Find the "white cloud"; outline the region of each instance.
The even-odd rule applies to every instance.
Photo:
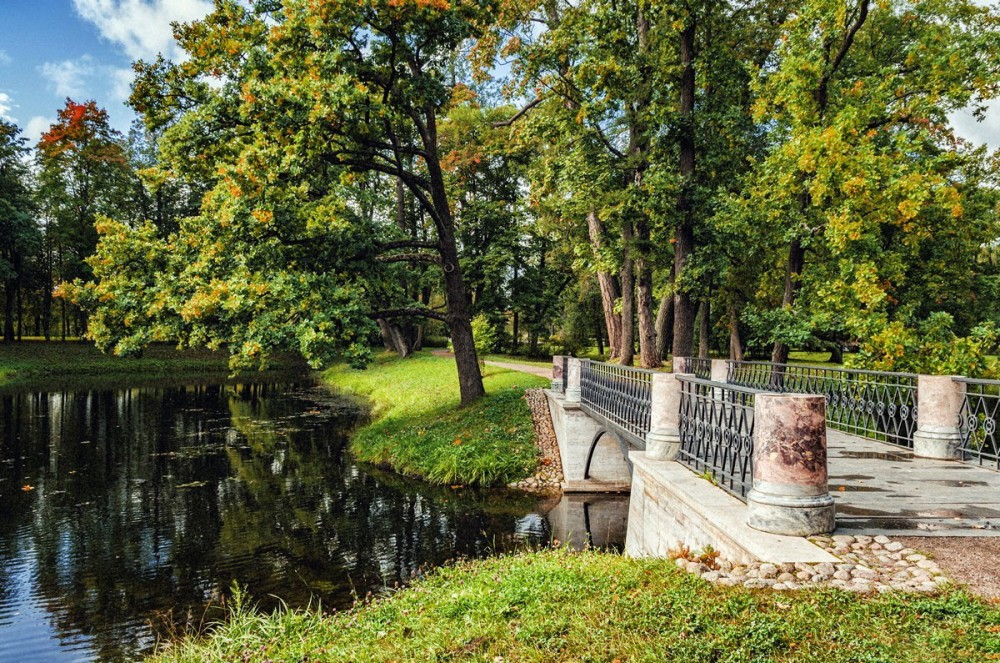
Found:
[[[962,137],[977,145],[986,145],[992,150],[1000,149],[1000,102],[995,101],[988,104],[984,119],[978,122],[970,110],[957,111],[951,114],[949,118],[957,134]]]
[[[13,60],[4,50],[0,49],[0,66],[10,65],[13,61]]]
[[[202,18],[213,9],[212,1],[204,0],[72,0],[78,15],[96,26],[104,38],[120,45],[131,59],[150,59],[160,53],[171,59],[182,59],[182,53],[173,40],[173,31],[170,23],[174,21],[186,22]]]
[[[24,130],[24,136],[28,139],[30,144],[36,144],[43,134],[49,129],[56,119],[43,116],[34,116],[28,122]]]
[[[16,119],[11,116],[10,113],[13,109],[14,105],[12,98],[7,94],[3,92],[0,92],[0,118],[12,122],[16,122]]]
[[[78,100],[98,98],[108,99],[114,102],[124,102],[128,98],[134,71],[129,67],[115,67],[98,63],[88,54],[77,59],[45,63],[39,67],[40,73],[49,81],[50,87],[58,97],[68,97]]]
[[[76,60],[65,60],[61,62],[47,62],[40,66],[39,71],[49,82],[52,89],[58,96],[63,97],[79,98],[87,95],[88,82],[97,72],[97,68],[92,58],[87,54]]]

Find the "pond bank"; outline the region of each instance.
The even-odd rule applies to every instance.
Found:
[[[520,481],[532,475],[538,467],[539,453],[535,446],[532,418],[524,396],[525,389],[548,385],[543,378],[496,367],[487,367],[483,374],[488,396],[460,409],[455,361],[422,352],[403,360],[383,354],[368,369],[359,371],[340,364],[322,373],[323,381],[335,389],[367,399],[372,407],[371,422],[356,432],[351,441],[350,450],[359,460],[442,485],[501,486]]]

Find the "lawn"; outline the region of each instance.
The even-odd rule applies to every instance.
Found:
[[[204,639],[175,645],[162,653],[159,662],[248,661],[618,661],[819,662],[982,661],[1000,658],[1000,609],[957,590],[935,597],[891,593],[866,597],[831,589],[805,590],[791,593],[718,587],[676,569],[669,560],[635,560],[608,553],[554,550],[463,563],[440,570],[388,598],[328,617],[315,610],[258,615],[246,606],[237,606],[227,622]]]
[[[53,378],[91,380],[133,376],[147,378],[171,376],[215,374],[225,377],[229,372],[227,352],[196,349],[179,351],[171,344],[153,344],[138,358],[124,358],[102,353],[91,343],[78,341],[58,341],[26,340],[21,342],[5,345],[0,343],[0,385],[24,383],[49,380]],[[274,358],[271,363],[275,369],[305,368],[301,359],[283,355]]]
[[[372,405],[371,422],[356,432],[351,439],[351,450],[359,460],[385,467],[435,483],[490,486],[503,485],[525,478],[535,472],[538,457],[530,412],[523,396],[525,389],[547,385],[548,381],[528,374],[487,366],[484,371],[484,382],[488,395],[465,408],[460,408],[457,374],[454,360],[423,352],[403,360],[391,355],[381,355],[373,366],[359,371],[344,365],[332,367],[323,373],[324,381],[336,389],[365,398]]]

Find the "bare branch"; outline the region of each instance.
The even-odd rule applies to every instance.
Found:
[[[492,127],[499,128],[510,126],[543,101],[545,97],[538,97],[526,105],[508,119],[503,121],[493,122]]]

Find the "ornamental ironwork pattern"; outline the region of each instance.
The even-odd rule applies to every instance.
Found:
[[[644,448],[646,436],[650,428],[651,416],[651,382],[655,371],[586,360],[581,360],[581,407],[589,414],[613,427],[635,445]]]
[[[728,383],[774,392],[825,395],[827,402],[827,424],[832,428],[853,434],[905,447],[913,447],[912,438],[917,426],[917,376],[913,374],[830,368],[802,365],[728,361]]]
[[[961,435],[961,446],[959,452],[959,459],[980,465],[991,465],[995,469],[1000,470],[1000,442],[997,437],[997,421],[1000,408],[1000,381],[960,378],[955,381],[964,383],[966,391],[962,408],[959,417],[959,423]]]
[[[678,377],[681,385],[680,428],[681,446],[676,459],[699,473],[707,473],[717,485],[744,501],[747,493],[752,487],[752,465],[754,414],[754,400],[757,390],[694,378]]]
[[[711,358],[706,358],[686,357],[682,359],[683,364],[683,373],[695,375],[698,378],[708,380],[711,376]]]

